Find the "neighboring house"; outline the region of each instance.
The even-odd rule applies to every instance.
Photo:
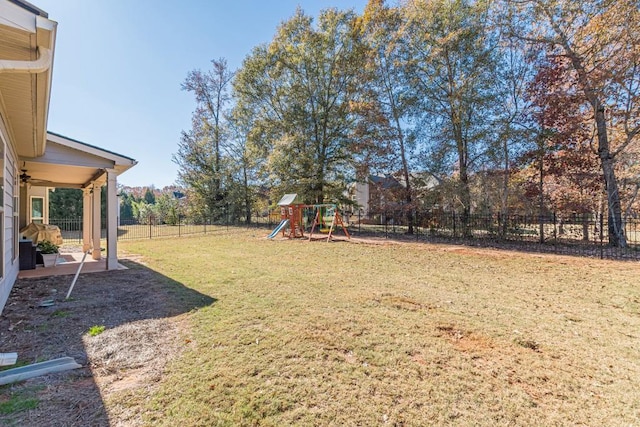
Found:
[[[92,249],[92,258],[101,258],[100,243],[100,194],[105,183],[107,194],[107,269],[117,269],[117,176],[137,164],[133,159],[47,131],[47,124],[57,23],[49,19],[45,12],[23,0],[0,0],[0,256],[0,313],[4,306],[19,271],[18,250],[19,230],[31,221],[46,222],[48,205],[47,188],[79,188],[83,190],[83,246],[86,251]]]
[[[365,183],[357,182],[348,187],[348,196],[356,206],[351,213],[351,221],[355,220],[355,216],[364,219],[373,219],[377,215],[396,210],[401,210],[404,205],[404,191],[406,184],[403,176],[400,172],[381,176],[370,175]],[[414,199],[419,198],[437,186],[438,182],[431,174],[425,173],[411,173],[411,180],[414,197]]]
[[[386,175],[383,177],[373,175],[369,175],[366,182],[355,182],[348,187],[348,197],[355,205],[350,214],[354,216],[359,216],[360,219],[369,219],[373,214],[378,212],[382,206],[385,206],[393,200],[393,192],[400,190],[404,187],[391,175]]]

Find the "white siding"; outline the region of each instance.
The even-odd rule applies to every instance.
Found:
[[[13,247],[15,243],[17,231],[14,228],[13,214],[14,210],[14,192],[19,190],[14,188],[15,166],[17,163],[17,159],[13,145],[9,138],[2,115],[0,113],[0,137],[5,147],[5,158],[3,175],[4,183],[4,242],[2,250],[3,276],[0,280],[0,314],[1,314],[10,292],[17,278],[19,270],[19,263],[17,259],[13,259]]]

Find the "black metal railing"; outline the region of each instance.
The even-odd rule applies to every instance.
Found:
[[[473,245],[496,246],[529,251],[620,259],[640,259],[640,219],[628,218],[625,222],[626,249],[609,245],[609,230],[606,216],[563,214],[554,213],[545,215],[515,214],[506,216],[498,214],[465,215],[455,212],[387,211],[342,214],[352,236],[372,236],[438,242],[453,242]],[[118,240],[146,239],[226,232],[233,232],[235,227],[272,229],[280,220],[279,213],[263,214],[255,213],[250,220],[226,217],[196,220],[183,218],[171,224],[163,223],[152,217],[141,219],[121,219],[118,228]],[[82,218],[50,219],[50,224],[59,226],[65,241],[81,243],[82,239]],[[103,222],[102,238],[106,237],[106,228]]]

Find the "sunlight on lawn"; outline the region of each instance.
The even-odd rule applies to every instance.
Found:
[[[186,351],[172,363],[154,396],[137,396],[149,423],[156,425],[377,425],[386,424],[424,425],[439,424],[471,425],[632,424],[640,420],[640,352],[637,335],[640,325],[640,290],[638,286],[639,264],[533,255],[446,246],[403,244],[368,244],[265,240],[261,231],[251,230],[213,236],[120,243],[122,251],[142,255],[149,266],[167,276],[217,300],[213,305],[192,313],[185,341]]]

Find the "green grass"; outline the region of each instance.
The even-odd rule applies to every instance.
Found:
[[[153,425],[470,425],[632,425],[640,423],[640,268],[639,264],[409,244],[372,245],[336,242],[268,241],[256,230],[223,235],[119,243],[122,250],[143,255],[147,266],[217,301],[212,305],[191,313],[186,351],[172,363],[153,396],[139,396],[137,413],[145,414],[145,423]]]
[[[8,415],[36,408],[39,404],[39,400],[35,396],[36,392],[41,388],[30,387],[20,391],[8,394],[6,399],[0,400],[0,415]]]
[[[88,333],[91,337],[94,337],[101,334],[101,333],[105,331],[105,326],[99,325],[94,325],[89,328]]]

